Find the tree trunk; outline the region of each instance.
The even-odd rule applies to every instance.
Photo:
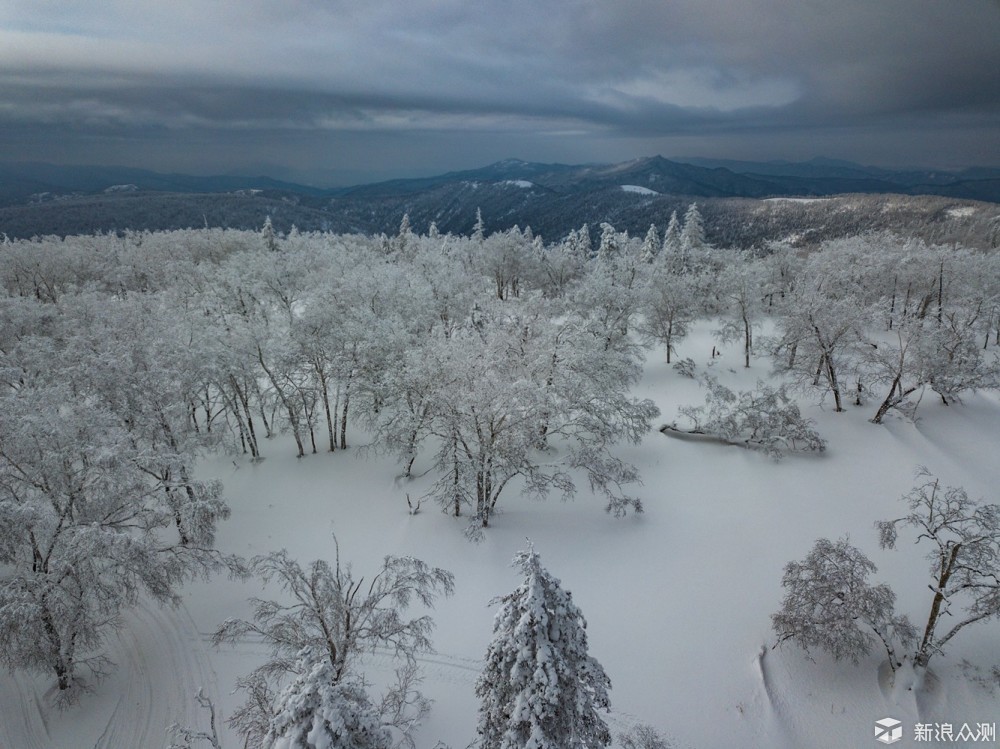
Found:
[[[904,390],[900,382],[901,378],[897,375],[885,399],[871,420],[872,424],[881,424],[884,416],[889,410],[902,402],[908,395],[916,390],[918,386],[915,385]]]
[[[341,413],[340,434],[340,449],[347,449],[346,433],[351,390],[351,381],[353,374],[352,372],[348,377],[344,393],[343,409]]]
[[[944,261],[942,260],[940,264],[939,272],[937,306],[937,321],[939,325],[942,323],[943,311],[943,279],[944,275],[943,271],[944,267]]]
[[[303,444],[298,414],[294,406],[284,392],[276,378],[265,362],[261,348],[257,345],[258,360],[269,379],[286,411],[297,448],[297,457],[301,458],[305,456],[304,444]]]
[[[891,298],[890,308],[888,320],[888,329],[890,332],[893,328],[895,308],[896,304],[896,295],[898,276],[894,276],[893,287]]]
[[[324,370],[320,365],[316,364],[315,367],[319,378],[329,440],[329,451],[332,452],[336,451],[336,436],[330,402],[327,379]]]
[[[73,669],[72,656],[63,653],[62,641],[46,602],[43,598],[42,605],[43,609],[42,620],[45,633],[54,654],[54,663],[51,664],[56,674],[59,690],[64,691],[72,687]]]
[[[838,381],[835,369],[833,365],[831,357],[825,356],[826,371],[829,385],[835,401],[835,412],[843,412],[844,410],[842,406],[841,395]]]
[[[268,420],[264,406],[264,399],[258,383],[254,381],[254,387],[257,397],[260,415],[265,431],[265,438],[270,440],[273,436],[272,424],[273,420],[273,411],[272,414],[272,419]],[[247,396],[247,403],[250,397]]]
[[[750,368],[750,355],[752,347],[752,327],[745,313],[742,318],[743,319],[745,334],[745,368]]]
[[[956,543],[951,549],[950,553],[946,556],[942,556],[940,573],[926,627],[915,658],[915,664],[925,669],[932,654],[933,636],[945,596],[944,592],[951,576],[961,545]]]

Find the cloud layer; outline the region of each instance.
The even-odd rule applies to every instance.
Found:
[[[655,152],[750,158],[837,156],[875,163],[954,166],[1000,162],[1000,4],[995,0],[847,0],[834,4],[804,0],[626,0],[618,4],[591,0],[429,0],[349,2],[344,0],[124,1],[67,4],[48,0],[0,5],[0,144],[0,159],[56,157],[66,161],[119,163],[207,171],[282,164],[294,168],[383,175],[476,165],[505,155],[548,160],[612,160]]]

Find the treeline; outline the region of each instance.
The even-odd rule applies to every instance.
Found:
[[[0,232],[12,238],[136,231],[163,231],[194,228],[258,229],[269,215],[278,231],[289,233],[294,225],[304,232],[395,234],[402,215],[408,214],[415,231],[426,234],[434,222],[441,232],[467,236],[473,229],[480,208],[487,233],[504,231],[512,225],[529,226],[552,242],[587,223],[591,226],[596,243],[601,222],[640,236],[652,222],[663,228],[673,211],[683,214],[692,197],[672,194],[641,194],[614,187],[564,194],[536,185],[526,188],[507,182],[451,182],[418,194],[326,197],[278,191],[206,194],[127,193],[69,197],[42,204],[0,207]],[[772,241],[788,241],[810,250],[825,241],[873,231],[892,231],[936,244],[955,244],[982,249],[1000,246],[1000,225],[996,204],[935,196],[869,195],[857,194],[807,200],[785,199],[699,198],[708,240],[717,247],[764,247]]]

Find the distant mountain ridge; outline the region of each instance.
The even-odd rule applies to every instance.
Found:
[[[787,214],[807,209],[765,202],[769,198],[825,199],[834,196],[870,196],[870,204],[881,195],[906,196],[911,205],[923,207],[906,220],[915,226],[927,222],[940,222],[927,236],[950,241],[974,241],[995,246],[992,220],[1000,199],[1000,169],[982,168],[953,172],[917,170],[895,171],[824,159],[801,162],[747,162],[694,159],[679,161],[653,156],[615,164],[545,164],[509,159],[479,168],[414,179],[400,179],[347,187],[322,189],[265,177],[219,176],[204,177],[116,167],[63,167],[38,163],[0,164],[0,232],[12,237],[132,230],[154,230],[208,226],[258,229],[268,215],[282,232],[294,225],[303,230],[394,234],[405,212],[416,230],[425,232],[433,222],[442,233],[469,233],[479,209],[490,231],[530,225],[535,232],[553,241],[587,222],[594,231],[604,221],[631,232],[644,232],[652,222],[664,227],[671,213],[696,200],[705,207],[710,237],[722,244],[756,244],[789,233],[813,237],[833,235],[848,225],[815,209],[814,225],[785,233],[787,220],[760,219],[755,212]],[[982,201],[974,229],[955,230],[957,201]],[[850,225],[863,229],[895,228],[889,219],[864,209],[867,219]],[[859,201],[838,197],[839,204],[857,206]]]
[[[214,193],[248,189],[278,190],[311,195],[321,195],[326,191],[295,183],[285,182],[262,176],[251,177],[218,175],[214,176],[199,176],[171,173],[162,173],[137,168],[110,166],[61,166],[38,162],[0,163],[0,204],[10,204],[27,200],[33,196],[48,193],[54,196],[76,193],[95,194],[118,185],[131,184],[141,191],[185,193]]]
[[[745,197],[822,196],[852,192],[873,193],[932,194],[1000,202],[1000,168],[971,168],[956,172],[928,170],[890,170],[843,161],[817,158],[806,162],[769,161],[762,162],[693,158],[674,160],[653,156],[615,164],[547,164],[508,159],[479,168],[436,175],[325,189],[263,176],[199,176],[111,166],[59,166],[40,162],[0,163],[0,201],[9,205],[38,194],[93,194],[121,184],[133,184],[141,192],[214,193],[253,189],[291,193],[313,197],[383,197],[415,194],[458,182],[483,181],[528,181],[559,193],[583,192],[634,183],[664,193],[703,197]]]
[[[362,196],[382,196],[408,194],[459,181],[527,180],[560,193],[579,192],[634,183],[664,193],[703,197],[743,197],[820,196],[849,193],[869,193],[934,194],[995,202],[1000,202],[1000,168],[978,168],[955,172],[916,170],[895,171],[834,160],[817,159],[807,162],[756,162],[701,159],[674,160],[653,156],[611,165],[586,165],[542,164],[509,159],[477,169],[450,173],[428,178],[395,180],[331,191],[339,195]]]

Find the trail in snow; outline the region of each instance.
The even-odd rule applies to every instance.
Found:
[[[37,692],[35,680],[31,677],[17,672],[0,682],[0,702],[3,706],[3,719],[0,723],[0,749],[47,749],[52,743],[44,717],[45,712]]]
[[[165,746],[168,727],[174,723],[200,727],[206,720],[194,699],[199,687],[218,705],[217,681],[200,638],[185,608],[163,608],[144,600],[123,616],[123,627],[109,643],[108,654],[116,665],[115,670],[103,681],[81,695],[78,702],[61,709],[57,707],[53,676],[18,673],[0,681],[0,702],[3,706],[4,721],[0,721],[0,749],[50,749],[54,746],[92,747],[96,749],[131,749]],[[46,724],[45,715],[57,715],[58,719],[51,732]]]
[[[217,680],[193,622],[185,608],[169,609],[144,602],[125,617],[125,627],[119,634],[120,645],[117,660],[126,677],[113,711],[95,745],[95,749],[125,749],[129,747],[154,747],[165,743],[167,727],[175,723],[191,727],[198,726],[206,720],[194,700],[199,687],[218,705],[219,700]]]

